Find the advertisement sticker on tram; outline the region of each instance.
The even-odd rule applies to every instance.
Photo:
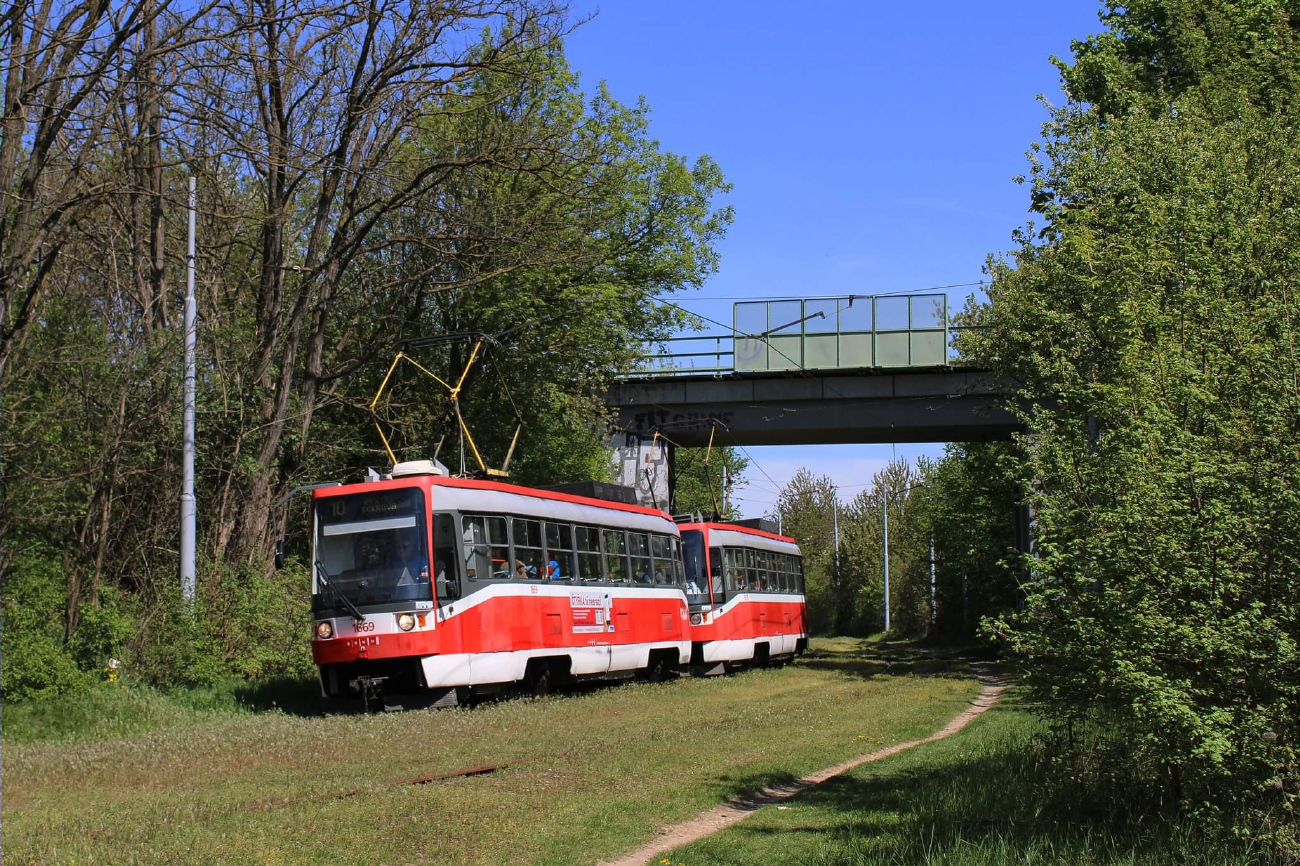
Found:
[[[572,629],[573,633],[598,633],[615,630],[610,611],[610,595],[597,592],[571,592],[569,596],[573,624]]]

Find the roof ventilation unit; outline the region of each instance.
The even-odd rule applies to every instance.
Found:
[[[420,475],[448,476],[449,472],[446,466],[437,460],[414,460],[396,464],[392,469],[391,477],[415,476]]]

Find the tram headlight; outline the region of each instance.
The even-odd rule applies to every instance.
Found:
[[[690,623],[693,625],[701,625],[703,622],[703,617],[701,613],[693,613],[690,617]]]
[[[408,631],[412,630],[415,624],[415,616],[409,613],[403,613],[398,615],[397,620],[398,627],[403,631]]]
[[[327,639],[332,638],[334,634],[334,630],[331,622],[327,621],[322,621],[316,624],[315,631],[317,638],[322,639]]]

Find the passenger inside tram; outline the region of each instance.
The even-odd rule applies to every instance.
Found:
[[[395,541],[391,549],[395,568],[399,570],[397,585],[406,585],[429,582],[429,568],[427,559],[420,547],[414,533],[401,533]]]

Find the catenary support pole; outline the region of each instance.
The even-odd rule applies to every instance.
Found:
[[[181,497],[180,575],[183,599],[188,604],[195,600],[196,559],[196,502],[194,488],[195,430],[196,398],[196,352],[195,244],[196,177],[189,178],[188,216],[187,277],[184,318],[183,435],[183,486]]]
[[[930,625],[933,630],[935,624],[937,613],[936,582],[935,562],[934,539],[932,533],[929,540],[929,565],[930,587]]]
[[[838,494],[836,490],[833,500],[833,533],[834,555],[834,566],[836,570],[836,576],[837,582],[839,577],[839,536],[838,513]]]

